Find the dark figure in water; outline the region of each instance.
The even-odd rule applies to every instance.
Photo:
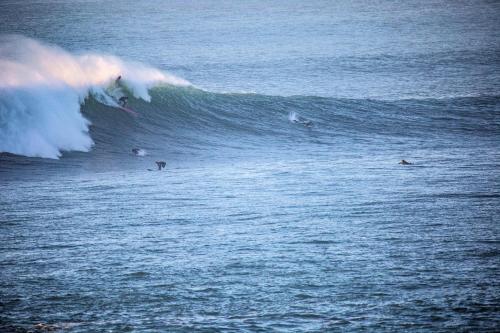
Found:
[[[125,107],[127,105],[128,101],[128,97],[127,96],[123,96],[119,98],[119,104],[123,107]]]
[[[119,83],[121,79],[121,75],[119,75],[115,81],[116,85],[117,84]]]
[[[158,167],[158,169],[159,171],[166,167],[166,162],[162,161],[156,161],[156,163]]]
[[[308,120],[305,121],[304,120],[302,124],[306,127],[312,127],[313,125],[312,121]]]
[[[397,164],[405,165],[409,165],[413,164],[409,162],[403,159],[404,160],[402,160]]]
[[[133,149],[132,150],[132,151],[135,155],[139,155],[140,149],[136,148],[135,148]]]
[[[301,117],[297,118],[299,119],[293,119],[292,122],[294,123],[301,124],[306,127],[311,127],[313,126],[313,122],[310,120],[305,119]]]

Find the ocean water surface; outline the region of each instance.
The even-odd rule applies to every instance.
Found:
[[[493,1],[308,1],[189,2],[121,1],[8,0],[0,2],[0,331],[126,332],[495,332],[500,325],[500,175],[500,5]],[[166,169],[158,171],[155,161],[166,161]],[[123,95],[129,98],[125,108],[118,101]],[[398,165],[403,158],[413,164]]]

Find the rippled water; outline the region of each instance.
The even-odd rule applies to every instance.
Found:
[[[71,326],[71,332],[105,330],[170,331],[215,330],[281,331],[370,330],[419,330],[438,331],[480,329],[495,329],[498,324],[498,222],[498,175],[476,170],[491,169],[492,165],[470,161],[461,156],[428,159],[425,166],[401,167],[379,155],[362,158],[356,157],[240,162],[232,164],[171,169],[167,173],[142,171],[103,173],[25,182],[20,181],[4,182],[1,204],[5,221],[1,224],[2,264],[2,316],[24,323],[39,321]]]
[[[65,332],[407,332],[494,332],[500,327],[500,237],[500,121],[498,37],[498,4],[493,2],[457,3],[419,1],[409,5],[398,2],[274,3],[217,4],[205,1],[187,5],[174,2],[119,2],[112,8],[95,1],[7,1],[0,3],[0,31],[27,35],[72,51],[87,50],[112,53],[148,63],[190,80],[197,88],[160,87],[152,90],[150,104],[130,97],[130,106],[140,114],[137,118],[88,98],[81,113],[92,122],[89,134],[95,144],[90,152],[66,152],[57,160],[0,154],[0,330],[24,332],[41,322]],[[313,122],[311,128],[290,121],[292,112]],[[168,163],[165,171],[149,171],[160,158]],[[145,156],[134,156],[130,150],[138,146],[146,151]],[[404,167],[397,162],[404,158],[414,163]],[[243,90],[255,91],[260,94],[234,93]]]

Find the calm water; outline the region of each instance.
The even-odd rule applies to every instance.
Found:
[[[496,331],[500,325],[500,173],[500,34],[499,3],[485,1],[449,3],[440,1],[394,2],[249,2],[241,3],[201,1],[194,3],[143,1],[3,1],[0,5],[0,33],[24,35],[44,45],[38,50],[47,64],[36,66],[37,79],[50,77],[45,67],[67,67],[54,58],[58,53],[46,45],[57,45],[73,57],[91,52],[144,63],[192,82],[193,86],[159,85],[150,89],[150,103],[130,94],[129,107],[140,115],[136,117],[104,104],[98,95],[89,95],[80,111],[91,123],[88,133],[73,133],[83,118],[61,116],[60,110],[71,112],[72,92],[50,81],[16,87],[19,78],[7,73],[0,81],[0,145],[5,152],[0,158],[0,330],[23,332],[41,322],[65,332],[402,332],[441,332]],[[14,44],[0,38],[0,68],[13,68],[12,59],[26,65],[36,56],[25,50],[29,42]],[[29,157],[45,155],[53,147],[64,152],[60,159]],[[76,148],[89,137],[95,143],[88,152]],[[156,160],[166,160],[166,171],[155,171]],[[130,149],[143,148],[146,156],[135,156]],[[414,163],[408,166],[397,165],[402,158]],[[135,94],[135,80],[126,86]]]

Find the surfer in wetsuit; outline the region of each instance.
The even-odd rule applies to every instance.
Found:
[[[311,127],[313,126],[313,122],[310,120],[303,117],[299,116],[294,112],[292,110],[289,115],[289,120],[294,123],[303,125],[305,127]]]
[[[300,118],[292,121],[295,123],[300,124],[304,126],[305,127],[311,127],[313,126],[313,122],[304,118],[298,117]]]
[[[409,165],[413,164],[409,162],[403,159],[404,160],[402,160],[397,164],[405,165]]]
[[[127,96],[123,96],[118,99],[118,105],[119,103],[121,107],[125,107],[128,103],[128,98]],[[115,83],[117,90],[121,91],[121,90],[118,85],[120,84],[122,77],[120,74],[115,80]]]
[[[166,167],[166,162],[162,161],[156,161],[156,163],[158,167],[158,169],[159,171]]]
[[[127,105],[128,101],[128,97],[127,96],[123,96],[119,98],[119,104],[123,107],[125,107]]]

